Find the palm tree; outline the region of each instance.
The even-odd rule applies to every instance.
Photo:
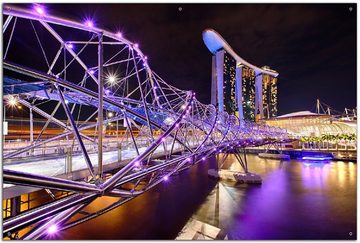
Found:
[[[309,144],[309,140],[310,141],[308,136],[302,136],[301,138],[300,136],[300,141],[302,144],[302,148],[305,149],[305,146],[308,142]]]
[[[321,139],[323,147],[324,147],[324,143],[326,140],[327,144],[327,150],[328,148],[328,143],[329,135],[327,134],[323,134],[321,137]]]

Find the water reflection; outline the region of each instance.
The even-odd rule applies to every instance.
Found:
[[[202,163],[173,177],[169,178],[169,181],[122,206],[93,220],[63,232],[60,238],[65,239],[174,239],[189,219],[193,218],[225,230],[229,239],[356,239],[356,174],[357,164],[350,162],[326,162],[282,161],[267,159],[261,159],[254,155],[249,155],[248,160],[250,171],[260,174],[263,179],[263,185],[241,185],[226,181],[217,182],[207,176],[207,170],[216,166],[215,160]],[[233,155],[229,155],[223,167],[235,171],[241,171],[241,167]],[[112,202],[112,198],[102,199],[94,201],[90,207],[96,208]]]

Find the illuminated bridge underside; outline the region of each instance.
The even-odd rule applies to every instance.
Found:
[[[174,173],[184,169],[220,152],[232,152],[239,153],[240,148],[275,142],[282,142],[287,139],[285,129],[250,123],[240,120],[235,116],[217,111],[213,105],[205,105],[197,100],[194,92],[180,90],[166,83],[150,68],[146,57],[136,44],[124,38],[119,34],[96,28],[90,21],[84,24],[52,16],[39,10],[34,11],[5,6],[3,12],[6,17],[3,28],[4,44],[4,73],[6,77],[4,85],[4,102],[15,101],[30,110],[30,123],[34,113],[48,120],[36,136],[30,132],[28,141],[17,143],[5,143],[3,179],[5,186],[13,185],[71,192],[71,195],[17,215],[4,220],[2,233],[11,235],[28,226],[35,226],[21,239],[37,239],[46,236],[49,228],[60,230],[66,229],[101,215],[143,193],[169,178]],[[45,168],[51,166],[49,161],[60,155],[52,153],[41,159],[41,151],[45,151],[52,144],[57,150],[70,151],[75,149],[77,153],[73,157],[73,170],[85,170],[83,182],[57,178],[64,166],[58,160],[50,172]],[[107,207],[74,220],[70,219],[95,199],[106,195],[116,197],[118,201]],[[105,137],[102,128],[111,122],[118,122],[125,125],[126,133],[119,137]],[[103,177],[103,166],[108,163],[118,163],[116,171],[109,177]],[[50,136],[43,136],[50,123],[64,132]],[[33,171],[26,170],[26,161],[38,161]],[[123,148],[120,156],[116,156],[119,146]],[[14,109],[10,104],[6,109]],[[110,116],[106,116],[110,112],[114,113]],[[24,57],[31,56],[31,60]],[[68,122],[61,122],[65,118]]]

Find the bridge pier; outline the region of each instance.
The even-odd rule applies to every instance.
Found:
[[[72,172],[72,147],[66,147],[65,150],[65,174],[68,174]]]
[[[122,151],[121,143],[119,143],[117,144],[118,158],[118,162],[120,162],[122,160],[121,155],[121,149]]]
[[[265,151],[264,153],[260,153],[257,155],[261,158],[268,158],[273,159],[286,160],[290,159],[290,156],[286,154],[283,154],[282,148],[280,144],[275,141],[270,143],[269,143],[265,149]],[[271,147],[274,147],[276,153],[270,153],[269,151]]]
[[[219,165],[217,169],[212,169],[208,170],[208,172],[209,176],[224,180],[230,180],[235,181],[239,183],[254,184],[261,184],[262,182],[262,178],[258,175],[254,173],[249,172],[248,169],[248,165],[246,155],[246,151],[244,147],[242,153],[239,148],[234,150],[234,155],[241,166],[243,170],[243,172],[227,170],[228,169],[221,169],[222,166],[225,162],[227,155],[227,153],[225,156],[220,166]],[[216,155],[217,161],[219,161],[218,159],[218,155]],[[241,153],[243,154],[243,158],[241,157]]]
[[[11,205],[10,209],[11,217],[13,217],[19,214],[21,210],[20,211],[21,207],[20,209],[21,201],[21,197],[19,196],[15,197],[14,197],[10,199]]]

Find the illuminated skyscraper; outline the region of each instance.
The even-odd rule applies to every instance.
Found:
[[[224,111],[238,116],[242,120],[246,120],[257,121],[264,118],[275,116],[277,112],[277,89],[276,85],[278,73],[268,67],[260,68],[246,61],[236,54],[225,40],[214,30],[208,29],[203,32],[203,39],[206,46],[212,54],[212,70],[211,93],[211,103],[218,108],[220,113]],[[266,81],[264,85],[264,78]],[[266,108],[268,112],[264,111]]]
[[[255,80],[256,74],[254,70],[245,66],[237,67],[236,60],[228,53],[224,50],[221,50],[224,56],[223,67],[223,110],[231,114],[239,115],[237,98],[236,75],[236,68],[242,69],[241,100],[243,111],[243,118],[246,120],[256,121],[255,110],[255,94],[256,96]],[[267,74],[263,74],[261,78],[262,86],[262,95],[263,111],[265,119],[277,116],[277,78]],[[218,101],[218,93],[214,92],[215,97],[214,100]],[[275,71],[270,69],[267,65],[262,69],[267,70]]]
[[[242,70],[243,77],[242,78],[242,97],[243,111],[244,119],[253,121],[255,120],[255,116],[254,112],[255,108],[255,74],[254,70],[247,67],[243,67]]]
[[[225,51],[224,54],[224,88],[223,86],[224,94],[224,110],[230,114],[236,114],[238,109],[236,99],[236,88],[235,81],[236,69],[236,60],[230,55]]]
[[[264,75],[263,76],[263,98],[264,116],[265,118],[269,118],[277,116],[277,102],[278,104],[277,97],[277,78],[266,74]],[[271,70],[269,66],[264,66],[263,69],[267,70]]]

